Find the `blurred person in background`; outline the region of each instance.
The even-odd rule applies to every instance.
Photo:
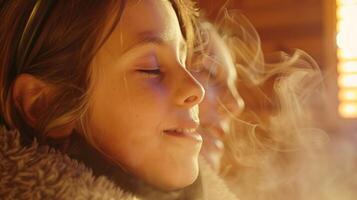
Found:
[[[267,56],[263,55],[259,38],[254,28],[247,19],[235,11],[223,11],[213,25],[202,20],[200,39],[205,42],[195,50],[194,70],[200,73],[193,73],[206,89],[206,97],[200,106],[201,132],[205,140],[201,153],[205,159],[217,173],[224,177],[230,188],[239,198],[252,200],[289,199],[303,200],[310,199],[351,199],[354,193],[351,189],[353,178],[342,180],[351,170],[339,172],[329,149],[330,142],[327,133],[316,127],[311,108],[311,99],[323,94],[323,86],[321,73],[315,61],[308,55],[299,49],[289,53],[280,52]],[[316,189],[316,185],[321,185],[321,189]]]

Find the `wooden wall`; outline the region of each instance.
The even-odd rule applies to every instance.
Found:
[[[231,0],[225,5],[231,9],[239,9],[252,23],[256,28],[261,37],[263,50],[268,53],[279,50],[286,50],[294,48],[298,48],[308,52],[311,56],[317,60],[323,70],[326,63],[325,55],[326,55],[324,42],[325,38],[324,31],[325,27],[324,22],[324,0]],[[209,17],[213,18],[227,0],[199,0],[199,6],[208,13]]]

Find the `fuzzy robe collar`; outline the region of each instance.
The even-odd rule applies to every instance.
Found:
[[[20,142],[20,134],[16,131],[8,131],[4,128],[0,128],[0,199],[15,199],[19,200],[42,199],[69,199],[74,200],[78,199],[105,200],[144,200],[145,197],[139,198],[123,190],[104,176],[94,176],[91,170],[84,165],[62,153],[54,150],[47,146],[39,145],[35,140],[30,146],[23,146]],[[208,200],[236,200],[234,196],[227,188],[221,179],[213,173],[208,165],[201,161],[201,171],[203,199]]]

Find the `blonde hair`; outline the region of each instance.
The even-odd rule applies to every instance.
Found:
[[[238,89],[245,102],[246,108],[241,116],[232,116],[232,123],[225,141],[225,152],[222,162],[221,175],[225,177],[234,192],[243,199],[265,200],[274,199],[305,199],[314,193],[307,190],[308,181],[315,181],[322,177],[319,169],[325,162],[324,156],[329,138],[324,131],[315,127],[314,118],[311,112],[312,99],[318,97],[324,93],[323,77],[317,64],[309,55],[301,50],[295,50],[290,54],[279,52],[270,57],[271,61],[267,61],[262,51],[259,36],[250,22],[238,11],[222,9],[214,25],[228,47],[235,63],[238,76]],[[307,170],[304,176],[302,169]],[[319,100],[323,100],[322,96]]]

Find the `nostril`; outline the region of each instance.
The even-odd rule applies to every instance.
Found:
[[[197,96],[191,96],[187,98],[186,97],[185,102],[186,104],[190,104],[195,102],[199,99],[198,98]]]
[[[174,98],[176,103],[181,106],[187,106],[191,107],[195,105],[200,103],[203,99],[204,95],[205,92],[203,86],[187,71],[182,71],[184,72],[183,76],[179,77],[183,79],[179,81],[175,81],[175,86],[177,89],[174,93]]]

